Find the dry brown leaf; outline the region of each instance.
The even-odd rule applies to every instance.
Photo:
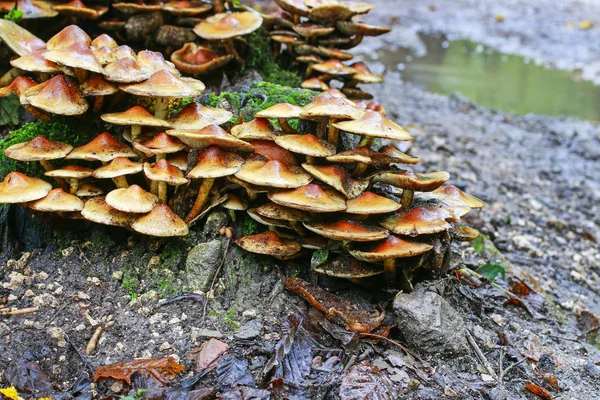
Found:
[[[539,397],[546,400],[550,400],[552,399],[552,395],[547,391],[541,387],[537,385],[530,382],[527,382],[524,387],[527,390]]]
[[[102,366],[97,369],[93,379],[96,381],[100,379],[111,378],[118,380],[123,380],[130,384],[131,375],[135,372],[145,373],[153,377],[163,384],[168,384],[172,382],[176,376],[184,370],[184,367],[176,362],[174,357],[168,357],[160,359],[142,359],[130,360]]]
[[[195,362],[197,366],[195,370],[199,372],[205,369],[212,370],[217,363],[216,361],[223,356],[228,347],[227,344],[216,339],[212,338],[202,344],[199,348],[192,350],[191,357]]]

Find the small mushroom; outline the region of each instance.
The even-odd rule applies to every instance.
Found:
[[[237,178],[255,185],[265,186],[277,188],[297,188],[309,184],[312,180],[312,176],[306,173],[299,167],[292,165],[287,165],[278,160],[273,160],[267,161],[258,159],[254,160],[246,161],[235,175]]]
[[[166,131],[167,134],[177,138],[192,149],[203,149],[207,147],[215,145],[224,149],[230,149],[240,151],[251,151],[254,149],[251,143],[238,139],[234,135],[229,134],[217,125],[212,124],[198,130],[186,130],[174,129]]]
[[[195,102],[191,102],[183,108],[176,114],[167,120],[168,124],[176,130],[199,130],[211,125],[220,125],[229,121],[234,116],[231,112],[223,109],[207,107]]]
[[[15,23],[6,19],[0,19],[0,38],[3,43],[19,56],[23,56],[31,53],[37,50],[46,50],[46,43],[27,30]]]
[[[348,219],[342,219],[331,223],[315,222],[304,222],[303,225],[309,230],[317,234],[333,240],[338,240],[346,242],[364,242],[381,240],[389,237],[389,231],[380,227],[369,225],[359,221]]]
[[[104,96],[112,95],[119,92],[118,86],[104,79],[103,75],[97,74],[84,82],[80,85],[80,89],[84,97],[95,97],[93,111],[98,112],[102,108],[104,100]]]
[[[66,157],[73,148],[72,146],[66,143],[51,141],[42,136],[38,136],[27,142],[15,144],[7,148],[4,153],[6,157],[20,161],[39,161],[42,167],[47,171],[51,171],[54,167],[50,161]]]
[[[248,236],[246,236],[236,240],[236,244],[243,249],[249,252],[260,254],[282,257],[286,257],[294,255],[300,252],[301,248],[300,244],[291,240],[282,239],[274,232],[270,231],[264,233]]]
[[[33,106],[54,114],[65,115],[79,115],[85,113],[88,108],[88,104],[85,100],[76,82],[70,77],[63,75],[57,75],[40,84],[27,89],[24,93],[25,99]]]
[[[365,263],[358,260],[347,254],[343,254],[335,259],[326,263],[313,267],[312,270],[318,273],[337,278],[349,279],[353,281],[383,274],[384,270],[380,267],[369,263]]]
[[[33,178],[19,172],[9,172],[0,185],[0,203],[24,203],[40,199],[46,196],[52,188],[52,185],[38,178]]]
[[[450,174],[445,171],[439,171],[428,173],[415,173],[414,171],[406,170],[404,171],[387,171],[379,172],[373,175],[372,182],[377,183],[381,183],[388,184],[403,189],[402,196],[402,206],[405,210],[410,207],[415,191],[431,191],[441,186],[450,178]]]
[[[98,179],[112,179],[117,187],[118,188],[127,188],[129,185],[126,178],[127,175],[137,174],[143,170],[143,164],[140,162],[134,162],[125,157],[117,157],[108,163],[102,166],[93,171],[92,176]]]
[[[46,176],[52,177],[56,179],[66,179],[69,183],[70,191],[69,189],[70,194],[74,194],[78,193],[80,180],[87,178],[92,176],[93,170],[89,168],[84,167],[75,165],[71,165],[58,169],[50,170],[45,173]]]
[[[320,91],[325,91],[329,89],[329,87],[325,82],[320,79],[316,77],[314,77],[306,80],[301,83],[301,87],[305,89],[315,90]]]
[[[318,213],[321,212],[331,212],[344,211],[346,208],[346,202],[345,198],[336,192],[328,189],[324,189],[320,186],[315,184],[309,184],[302,187],[295,189],[282,190],[270,192],[267,197],[275,203],[292,208]]]
[[[303,135],[286,135],[275,138],[275,143],[284,148],[294,153],[306,155],[307,163],[314,163],[314,157],[326,157],[334,155],[336,151],[335,146],[328,142],[319,139],[315,136],[311,134],[305,134]]]
[[[278,103],[274,105],[258,112],[255,115],[256,118],[262,118],[277,119],[280,126],[283,132],[290,134],[296,133],[295,130],[290,127],[288,121],[291,119],[299,118],[302,111],[301,107],[288,103]]]
[[[84,202],[74,195],[67,193],[60,188],[51,190],[44,198],[35,201],[29,204],[29,208],[41,212],[55,212],[59,213],[68,212],[77,212],[82,210],[84,206]]]
[[[313,176],[317,179],[331,186],[345,195],[349,199],[356,198],[366,190],[370,184],[369,179],[361,178],[357,179],[353,179],[347,170],[337,165],[324,165],[302,164],[302,167]]]
[[[135,215],[130,213],[123,212],[116,209],[107,204],[104,197],[94,197],[86,202],[80,214],[87,220],[101,224],[114,226],[129,227],[135,219]]]
[[[149,126],[153,127],[166,128],[170,127],[169,123],[152,115],[144,108],[138,105],[130,108],[126,111],[106,114],[101,114],[101,119],[111,124],[120,125],[131,126],[131,141],[134,142],[141,133],[142,129],[142,126]]]
[[[232,54],[220,56],[207,48],[199,46],[192,42],[184,43],[184,46],[171,54],[171,60],[180,71],[191,76],[196,76],[208,73],[224,66],[233,59],[236,57]]]
[[[451,218],[450,212],[445,209],[440,207],[423,205],[424,206],[415,206],[410,209],[390,216],[383,220],[380,225],[399,235],[410,236],[414,237],[420,235],[424,235],[437,233],[449,230],[452,226],[446,221]]]
[[[233,127],[232,126],[231,133],[239,139],[247,140],[274,140],[281,132],[275,130],[267,119],[257,117],[253,120],[249,122],[240,124]]]
[[[165,159],[162,159],[153,164],[145,163],[143,169],[145,176],[153,182],[156,182],[156,185],[151,185],[151,192],[158,195],[159,201],[162,203],[166,203],[167,199],[167,185],[178,186],[188,183],[188,179],[185,178],[182,171],[168,163]]]
[[[317,138],[324,139],[326,129],[329,125],[328,137],[328,141],[337,148],[338,126],[335,122],[341,120],[354,120],[360,118],[364,115],[364,111],[357,109],[354,103],[346,99],[338,97],[334,97],[328,94],[324,94],[316,97],[314,101],[303,107],[301,114],[301,118],[318,121],[317,134]]]
[[[146,191],[137,185],[132,185],[128,187],[116,189],[108,193],[105,199],[106,203],[117,210],[129,213],[149,213],[158,203],[158,198],[154,195]]]
[[[69,159],[78,159],[90,161],[100,161],[103,163],[109,162],[118,157],[133,158],[137,158],[138,155],[128,146],[120,142],[107,132],[103,132],[87,144],[74,149],[64,158]]]
[[[355,214],[363,216],[366,216],[374,214],[387,214],[398,210],[401,208],[401,204],[382,196],[376,194],[368,191],[361,194],[361,195],[347,201],[347,209],[344,211],[350,214]]]
[[[136,221],[131,224],[132,229],[137,232],[147,235],[161,237],[165,237],[184,236],[188,234],[189,230],[187,224],[180,218],[167,206],[163,204],[158,204],[153,208],[151,212],[143,216],[139,217]]]

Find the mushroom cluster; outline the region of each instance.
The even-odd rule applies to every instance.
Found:
[[[392,28],[369,25],[356,19],[369,12],[374,6],[365,2],[346,2],[334,0],[275,0],[276,4],[280,7],[277,11],[263,15],[264,25],[270,32],[270,38],[275,44],[274,51],[276,55],[280,54],[283,47],[298,63],[306,66],[307,80],[302,84],[303,88],[324,91],[329,88],[332,80],[338,80],[344,83],[342,90],[351,99],[372,99],[370,95],[357,88],[358,83],[377,83],[382,81],[382,76],[375,74],[361,61],[348,66],[341,62],[353,59],[353,55],[346,51],[360,44],[365,36],[378,36],[389,32]]]

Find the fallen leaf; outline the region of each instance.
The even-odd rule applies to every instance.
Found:
[[[594,22],[589,20],[583,20],[585,21],[581,21],[578,25],[579,29],[583,30],[587,30],[593,27],[594,26]]]
[[[215,366],[218,359],[224,354],[228,347],[226,343],[213,338],[201,344],[200,348],[192,350],[191,357],[196,363],[196,371],[200,372],[205,369],[212,370]]]
[[[239,385],[254,386],[255,384],[254,380],[250,372],[247,360],[236,355],[232,354],[227,354],[221,358],[215,369],[217,376],[217,381],[221,387],[225,387],[230,388]]]
[[[386,374],[366,362],[361,362],[363,363],[352,366],[343,377],[339,391],[340,400],[394,400],[398,399],[399,395],[397,387]]]
[[[511,286],[510,291],[512,293],[521,296],[529,296],[531,292],[531,290],[525,283],[521,282],[517,282]]]
[[[5,375],[6,380],[19,391],[24,393],[45,392],[51,391],[53,389],[52,384],[44,371],[42,370],[37,362],[28,361],[24,359],[17,359],[10,364],[6,370]]]
[[[23,398],[19,396],[17,390],[12,386],[8,388],[6,388],[0,389],[0,394],[5,395],[8,399],[13,400],[24,400]]]
[[[550,400],[552,399],[552,395],[544,389],[541,387],[537,385],[530,382],[527,382],[524,387],[527,390],[539,397],[546,400]]]
[[[173,381],[176,376],[184,370],[184,367],[176,362],[174,357],[168,357],[160,359],[146,359],[130,360],[102,366],[99,367],[93,377],[94,381],[106,378],[111,378],[125,381],[131,385],[131,375],[135,372],[145,373],[153,377],[162,384],[168,384]]]

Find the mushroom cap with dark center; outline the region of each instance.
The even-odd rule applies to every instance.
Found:
[[[40,84],[27,89],[24,94],[25,99],[33,106],[48,112],[61,115],[79,115],[84,113],[88,108],[88,104],[84,98],[76,82],[70,77],[63,75],[57,75]]]
[[[180,218],[167,206],[163,204],[158,204],[153,208],[151,212],[138,218],[131,226],[134,231],[151,236],[163,237],[184,236],[189,233],[188,225]]]
[[[243,249],[249,252],[275,256],[290,256],[300,252],[301,246],[297,242],[280,238],[275,232],[270,231],[264,233],[248,236],[246,236],[236,240],[236,244]]]
[[[84,96],[103,96],[110,95],[118,93],[119,89],[117,85],[104,79],[103,75],[99,74],[95,75],[81,84],[80,89]]]
[[[92,41],[90,37],[79,27],[75,25],[69,25],[63,29],[55,35],[50,39],[48,41],[45,48],[49,51],[55,50],[67,47],[73,44],[78,43],[88,47],[91,45]]]
[[[343,119],[353,119],[362,118],[364,111],[357,109],[354,103],[344,98],[331,96],[331,95],[326,94],[319,96],[312,102],[303,107],[301,115],[301,119],[320,120],[324,118]]]
[[[59,12],[61,14],[65,14],[74,16],[80,18],[85,19],[89,19],[93,20],[98,18],[107,12],[109,8],[106,6],[96,6],[90,7],[85,5],[82,1],[78,0],[73,0],[67,3],[57,4],[52,5],[52,9]]]
[[[304,222],[303,225],[309,230],[329,239],[345,241],[353,241],[360,242],[381,240],[387,238],[389,235],[389,231],[380,227],[368,225],[363,222],[347,219],[346,219],[328,223],[314,222]]]
[[[297,15],[307,17],[309,14],[310,10],[305,4],[304,0],[275,0],[275,3],[282,9],[293,15]]]
[[[9,172],[0,185],[0,203],[23,203],[37,200],[46,196],[52,188],[52,185],[38,178],[33,178],[19,172]]]
[[[343,196],[332,190],[322,188],[321,186],[314,184],[308,184],[308,185],[295,189],[275,191],[268,194],[268,198],[275,203],[285,206],[312,212],[331,212],[344,211],[346,208],[346,200]]]
[[[27,142],[15,144],[7,148],[4,153],[5,156],[20,161],[30,161],[51,160],[63,158],[74,148],[66,143],[51,141],[42,136],[38,136]]]
[[[168,122],[161,119],[157,118],[147,111],[144,107],[138,105],[132,107],[125,111],[105,114],[101,114],[101,119],[106,122],[117,125],[127,125],[125,126],[134,125],[160,127],[168,127],[170,126]]]
[[[134,58],[125,57],[111,62],[104,66],[104,74],[107,79],[113,82],[126,83],[135,83],[145,81],[152,76],[152,72],[149,70],[142,67]]]
[[[418,157],[413,157],[402,152],[390,145],[386,145],[379,149],[379,153],[384,154],[392,159],[392,163],[412,164],[416,164],[420,161]]]
[[[247,209],[247,213],[252,219],[261,224],[272,227],[279,227],[284,228],[291,229],[292,227],[290,222],[284,220],[280,220],[272,218],[265,217],[257,213],[255,209]]]
[[[174,129],[191,130],[201,129],[209,125],[220,125],[228,121],[233,117],[233,113],[224,109],[208,107],[202,105],[196,102],[191,102],[183,108],[175,115],[167,120],[167,121]]]
[[[349,199],[357,197],[367,189],[369,185],[369,179],[352,179],[350,173],[345,169],[337,165],[324,165],[302,164],[302,167],[313,176],[323,182],[331,186],[345,195]]]
[[[328,27],[316,24],[306,23],[302,23],[293,26],[293,30],[297,33],[304,37],[310,38],[329,35],[335,31],[335,27]]]
[[[24,76],[18,76],[12,81],[10,85],[0,88],[0,97],[4,97],[12,95],[16,95],[19,99],[22,104],[29,104],[25,98],[24,93],[30,88],[39,84],[32,79]]]
[[[0,38],[2,42],[18,55],[21,56],[31,53],[37,50],[46,50],[46,43],[21,26],[13,22],[6,19],[0,19]]]
[[[394,140],[407,141],[412,140],[412,136],[400,126],[386,118],[378,112],[370,110],[365,112],[360,118],[353,121],[348,121],[335,123],[334,126],[339,129],[346,132],[356,134],[390,139]]]
[[[230,54],[221,56],[207,48],[199,46],[192,42],[188,42],[183,45],[183,47],[172,53],[170,58],[177,68],[177,69],[186,74],[193,75],[204,74],[222,67],[232,60],[234,56]]]
[[[23,55],[18,58],[11,60],[10,63],[12,66],[20,69],[25,71],[45,73],[56,73],[61,72],[57,64],[53,62],[48,60],[41,55],[47,51],[44,49],[40,49]]]
[[[226,39],[250,33],[259,28],[262,24],[262,18],[259,13],[251,12],[235,12],[231,13],[220,13],[212,16],[197,24],[193,29],[196,34],[202,38],[211,40],[218,39]]]
[[[347,201],[347,207],[346,212],[350,214],[366,215],[377,214],[384,214],[396,211],[401,208],[401,204],[382,196],[376,194],[368,191],[355,198]]]
[[[36,211],[45,212],[74,212],[81,211],[84,206],[84,202],[74,195],[67,193],[60,188],[51,190],[44,198],[34,201],[28,207]]]
[[[149,157],[159,154],[169,154],[178,152],[186,148],[182,142],[176,138],[169,136],[166,132],[162,132],[151,138],[141,136],[136,138],[133,142],[134,148],[143,153]]]
[[[393,28],[371,25],[367,24],[363,22],[349,21],[337,21],[336,26],[340,32],[350,36],[356,35],[367,36],[378,36],[390,32]]]
[[[416,256],[427,252],[433,248],[432,246],[428,244],[406,241],[391,234],[388,238],[378,243],[355,247],[349,251],[352,256],[362,261],[375,263],[382,262],[386,260]]]
[[[77,179],[83,179],[92,176],[93,170],[90,168],[74,165],[69,165],[62,168],[56,169],[49,171],[45,172],[45,176],[56,178]]]
[[[103,132],[87,144],[73,149],[66,157],[66,159],[80,159],[90,161],[95,161],[108,162],[118,157],[136,158],[139,156],[130,147],[120,142],[107,132]]]
[[[134,184],[126,188],[115,189],[107,194],[105,199],[107,204],[120,211],[131,213],[149,213],[158,203],[158,198],[153,194],[146,191],[139,186]]]
[[[372,181],[375,183],[385,183],[399,188],[416,191],[432,191],[444,184],[450,178],[450,174],[445,171],[439,171],[428,173],[416,173],[410,170],[403,171],[385,171],[377,173],[372,176]]]
[[[118,47],[118,45],[116,41],[109,35],[105,33],[103,33],[98,36],[92,40],[91,45],[92,46],[97,48],[100,47],[106,47],[110,49],[114,49]]]
[[[134,174],[141,172],[143,168],[143,164],[140,162],[134,162],[125,157],[117,157],[111,161],[107,164],[100,167],[93,171],[93,177],[100,179],[115,178],[121,176],[129,175]]]
[[[354,68],[344,65],[341,61],[336,59],[334,59],[323,62],[310,65],[312,69],[321,73],[337,76],[349,76],[353,75],[357,72]]]
[[[196,97],[201,95],[205,88],[204,84],[200,81],[192,78],[180,78],[165,70],[156,72],[149,78],[143,82],[124,85],[121,86],[121,90],[137,96],[162,97],[173,98]]]
[[[309,184],[312,180],[312,176],[306,173],[299,167],[291,165],[287,165],[278,160],[263,161],[261,160],[253,160],[251,161],[246,161],[241,168],[235,175],[236,177],[252,184],[257,185],[279,188],[297,188]]]
[[[227,193],[227,200],[220,206],[222,207],[229,210],[240,211],[247,210],[248,206],[247,202],[243,199],[236,195],[231,193]]]
[[[83,182],[80,186],[76,193],[77,197],[93,197],[101,195],[104,193],[102,189],[94,184],[87,182]]]
[[[475,209],[479,209],[484,207],[485,203],[476,197],[468,194],[458,188],[454,185],[443,185],[433,191],[425,196],[428,198],[436,198],[442,200],[448,199],[449,200],[457,200],[463,202],[471,208]]]
[[[416,206],[406,211],[400,212],[388,217],[379,224],[396,234],[408,236],[414,236],[437,233],[449,230],[452,226],[446,221],[452,217],[449,211],[443,208],[434,206]]]
[[[304,211],[284,206],[279,204],[273,203],[269,203],[255,208],[256,213],[262,217],[274,219],[278,220],[291,221],[305,222],[310,220],[310,215]]]
[[[253,151],[253,146],[249,143],[239,139],[223,130],[222,128],[214,124],[210,124],[199,130],[185,130],[173,129],[166,132],[169,135],[176,137],[191,148],[196,149],[203,149],[212,146],[218,146],[225,149],[229,149],[241,151]]]
[[[254,140],[250,142],[254,149],[254,154],[260,155],[264,157],[268,160],[278,160],[282,162],[287,165],[297,165],[298,163],[294,155],[289,151],[278,145],[274,141],[262,140]]]
[[[365,263],[358,260],[347,254],[344,254],[331,261],[312,268],[316,272],[337,278],[354,279],[361,279],[383,274],[384,270],[380,267],[369,263]]]
[[[242,124],[236,125],[231,129],[231,134],[239,139],[248,140],[275,140],[281,132],[275,130],[268,119],[258,117],[253,120]]]
[[[326,157],[334,155],[336,151],[336,149],[334,145],[326,141],[318,139],[317,137],[311,134],[291,134],[280,136],[275,138],[275,143],[288,150],[294,153],[315,157]]]
[[[450,232],[453,239],[459,241],[472,241],[477,238],[481,234],[478,230],[463,224],[454,223]]]
[[[94,197],[86,202],[82,211],[81,214],[84,218],[90,221],[106,225],[128,227],[135,219],[135,215],[133,214],[120,211],[112,207],[106,203],[105,197]]]
[[[173,166],[164,159],[153,164],[145,163],[143,168],[145,176],[152,181],[156,181],[165,182],[170,185],[177,186],[188,183],[188,179],[184,177],[183,171],[178,168]]]
[[[306,80],[301,83],[301,87],[305,89],[324,91],[329,89],[329,87],[325,82],[320,79],[316,77],[312,78],[310,78]]]
[[[212,178],[217,178],[232,175],[238,172],[244,162],[243,158],[236,153],[224,151],[215,146],[206,149],[198,155],[197,162],[193,169],[189,172],[187,176],[189,179]]]

